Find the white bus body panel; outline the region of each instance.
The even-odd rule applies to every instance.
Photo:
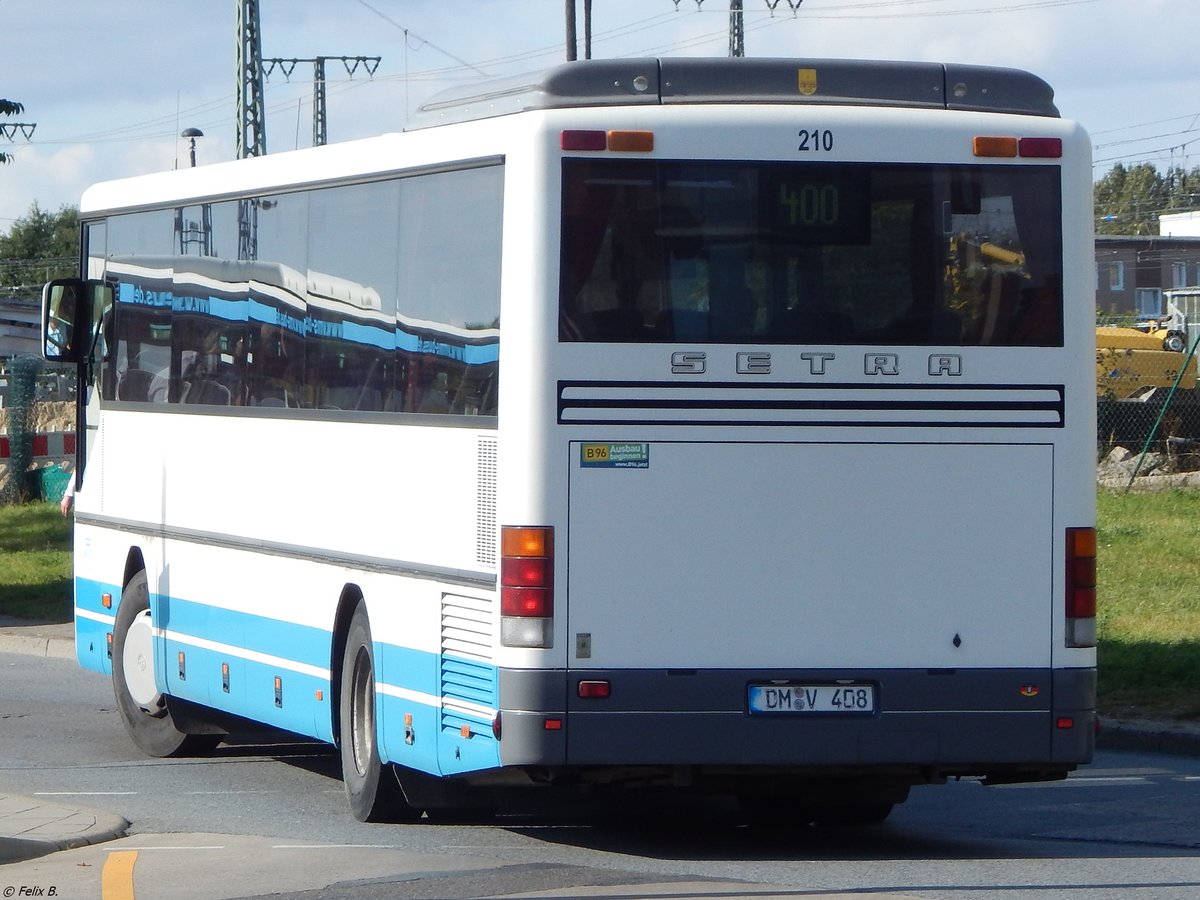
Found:
[[[710,443],[651,441],[648,468],[587,468],[571,463],[568,646],[578,634],[590,634],[588,667],[816,668],[1049,666],[1053,559],[1051,446],[878,444]]]

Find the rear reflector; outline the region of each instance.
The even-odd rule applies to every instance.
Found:
[[[607,699],[611,693],[611,687],[610,682],[603,680],[584,680],[577,683],[577,696],[583,699]]]
[[[1019,155],[1023,158],[1062,158],[1062,140],[1058,138],[1044,138],[1020,138],[1019,143]]]
[[[604,151],[607,147],[607,135],[606,131],[590,130],[563,130],[560,135],[560,148],[565,151]]]

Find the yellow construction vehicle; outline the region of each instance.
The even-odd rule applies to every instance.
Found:
[[[1096,328],[1097,354],[1097,389],[1099,395],[1113,399],[1126,399],[1142,393],[1147,388],[1172,387],[1179,378],[1178,388],[1193,389],[1197,382],[1197,362],[1194,355],[1188,356],[1184,351],[1188,350],[1185,334],[1155,321],[1147,330],[1132,327],[1100,326]],[[1178,377],[1183,368],[1183,378]]]

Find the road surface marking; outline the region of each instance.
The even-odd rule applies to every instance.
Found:
[[[102,900],[135,900],[133,877],[134,868],[138,855],[137,851],[118,851],[109,854],[104,864],[102,872]]]

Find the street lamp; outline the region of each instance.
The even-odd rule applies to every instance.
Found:
[[[196,167],[196,138],[205,136],[200,129],[193,127],[189,127],[182,132],[181,137],[190,139],[190,161],[191,167]]]

